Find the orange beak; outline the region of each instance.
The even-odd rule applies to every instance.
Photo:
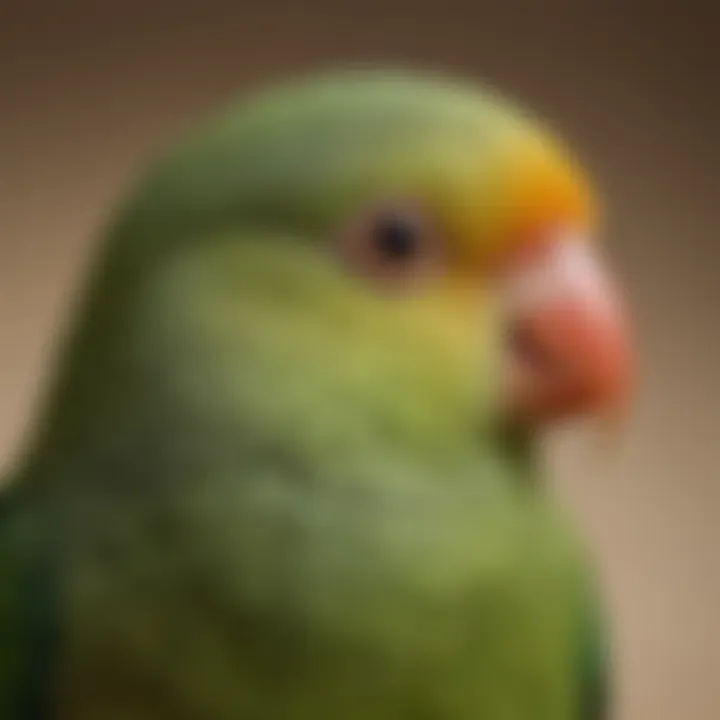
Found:
[[[501,269],[501,279],[506,296],[509,403],[512,416],[517,420],[532,425],[589,414],[619,414],[624,410],[630,395],[632,370],[630,336],[618,291],[604,269],[590,244],[573,237],[556,236],[547,241],[527,246],[504,263]]]

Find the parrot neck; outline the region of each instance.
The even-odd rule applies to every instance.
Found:
[[[323,432],[311,427],[270,433],[258,426],[222,427],[175,412],[159,403],[156,408],[145,407],[145,417],[138,421],[133,410],[115,420],[100,418],[95,432],[86,427],[82,435],[59,434],[58,441],[33,455],[24,475],[33,475],[33,481],[48,480],[62,493],[72,484],[82,494],[89,490],[110,497],[116,493],[136,495],[149,504],[163,504],[175,494],[206,488],[208,492],[227,492],[235,481],[251,486],[262,477],[271,476],[283,485],[317,489],[322,495],[328,487],[355,487],[382,493],[413,486],[454,488],[496,486],[543,490],[544,486],[537,444],[531,434],[505,425],[489,429],[471,445],[460,444],[453,450],[399,447],[374,439],[368,443],[355,436]]]

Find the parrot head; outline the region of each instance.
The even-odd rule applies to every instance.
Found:
[[[175,397],[242,425],[245,435],[287,427],[291,434],[340,439],[382,433],[396,440],[405,435],[424,445],[476,432],[476,417],[507,420],[535,430],[572,417],[619,412],[627,401],[631,382],[631,352],[628,328],[617,288],[599,256],[597,198],[574,155],[542,123],[496,93],[447,79],[400,72],[355,71],[321,77],[272,90],[213,119],[153,170],[112,232],[99,291],[90,299],[94,310],[83,331],[96,350],[80,354],[87,397],[106,399],[112,386],[121,405],[136,393],[146,399],[169,385]],[[133,391],[122,378],[145,373],[147,385]]]

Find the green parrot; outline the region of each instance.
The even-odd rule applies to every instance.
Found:
[[[66,343],[36,431],[6,488],[0,512],[0,718],[22,720],[601,720],[608,708],[607,636],[589,552],[545,485],[536,439],[541,429],[576,417],[620,412],[629,397],[630,337],[617,293],[596,252],[597,199],[578,161],[544,124],[495,91],[432,73],[356,69],[318,74],[271,87],[201,123],[159,159],[113,218]]]

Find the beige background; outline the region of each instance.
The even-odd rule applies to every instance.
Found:
[[[9,463],[30,420],[56,334],[100,221],[157,143],[239,88],[294,70],[341,61],[374,59],[444,67],[491,79],[551,119],[583,153],[607,191],[609,210],[607,239],[632,301],[640,339],[642,384],[636,412],[614,454],[599,465],[579,444],[561,437],[553,454],[561,498],[583,522],[602,569],[619,641],[618,716],[621,720],[712,720],[720,717],[720,572],[715,550],[720,544],[720,413],[718,313],[720,309],[720,218],[717,167],[720,156],[719,54],[716,19],[678,2],[649,14],[619,3],[613,12],[607,3],[483,3],[366,2],[353,11],[327,2],[206,4],[115,2],[3,1],[0,10],[0,458]]]

